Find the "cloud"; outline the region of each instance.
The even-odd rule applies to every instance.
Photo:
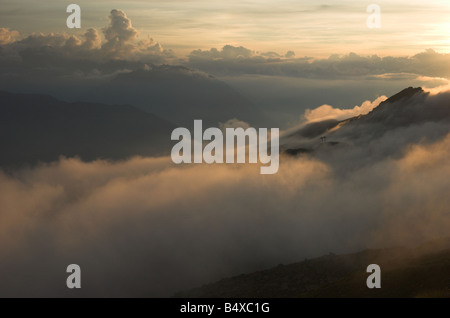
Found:
[[[276,52],[257,52],[241,46],[225,45],[222,49],[212,48],[209,50],[195,50],[190,53],[188,57],[188,65],[217,75],[244,74],[263,74],[272,75],[279,74],[278,67],[284,64],[285,60],[290,59],[296,55],[293,51],[288,51],[284,57]],[[298,61],[302,61],[306,58],[299,58]]]
[[[384,226],[384,231],[375,235],[377,242],[388,241],[399,244],[406,242],[414,243],[429,238],[430,233],[434,232],[439,235],[447,235],[442,232],[450,230],[450,218],[447,210],[450,203],[448,198],[439,198],[446,190],[447,186],[442,176],[450,176],[450,169],[448,165],[444,166],[443,163],[448,162],[450,151],[450,134],[441,141],[426,147],[414,145],[409,148],[406,156],[395,163],[392,170],[392,180],[387,189],[384,198],[386,204],[383,210]],[[408,216],[396,213],[402,211],[406,206],[409,210]],[[424,211],[428,211],[429,215],[425,215]]]
[[[60,58],[69,59],[92,58],[100,49],[101,39],[97,30],[90,28],[84,34],[82,38],[80,38],[74,35],[49,33],[50,34],[37,33],[11,43],[7,50],[14,53],[24,59],[24,53],[28,55],[40,55],[43,59],[47,54],[49,59],[47,63],[51,63],[51,58],[57,57],[59,60]]]
[[[120,43],[125,43],[129,41],[133,40],[137,37],[138,33],[136,29],[132,27],[131,21],[122,10],[113,9],[111,12],[109,17],[110,21],[110,25],[106,28],[104,30],[105,37],[107,41],[111,41],[114,44]]]
[[[3,45],[8,44],[14,42],[19,35],[19,32],[17,31],[11,30],[8,28],[0,28],[0,45]]]
[[[213,59],[223,59],[228,60],[239,59],[243,59],[252,57],[257,56],[255,52],[241,46],[237,47],[229,45],[225,45],[220,51],[215,48],[208,50],[196,50],[192,51],[190,56],[193,58]]]
[[[132,27],[131,21],[122,10],[113,9],[110,14],[109,19],[110,19],[110,23],[108,27],[104,28],[103,32],[105,37],[106,41],[102,46],[102,48],[106,53],[111,54],[115,57],[126,57],[133,51],[135,47],[131,42],[135,40],[138,35],[138,31]]]
[[[242,121],[236,118],[234,118],[229,120],[224,123],[219,123],[219,126],[221,130],[225,131],[226,128],[241,128],[246,129],[250,127],[251,127],[249,123]]]
[[[169,57],[171,51],[165,50],[163,48],[160,43],[156,42],[154,39],[149,36],[146,39],[138,42],[138,46],[140,54],[144,57],[149,54],[152,55],[158,55],[167,54],[167,57]]]
[[[338,177],[330,165],[315,159],[282,157],[279,173],[272,176],[261,176],[254,165],[198,165],[174,166],[168,158],[134,158],[127,161],[113,163],[104,161],[82,162],[77,159],[63,159],[54,163],[0,175],[0,239],[0,295],[71,296],[65,285],[64,271],[67,264],[76,263],[82,267],[83,287],[78,296],[166,296],[180,290],[216,280],[224,277],[331,252],[346,252],[368,247],[411,243],[447,234],[450,228],[447,188],[449,169],[450,136],[434,144],[413,146],[397,159],[387,157],[371,165],[354,169],[344,178]],[[20,279],[26,274],[27,280]]]
[[[83,43],[83,47],[88,50],[98,49],[100,47],[101,43],[101,39],[97,30],[92,28],[91,28],[87,30],[84,36],[85,36],[85,42]]]
[[[450,133],[450,108],[448,107],[450,100],[450,92],[443,92],[434,95],[417,88],[408,88],[386,100],[367,114],[339,122],[335,120],[326,120],[314,122],[309,122],[286,132],[280,142],[283,149],[289,149],[290,153],[294,152],[309,153],[313,156],[331,165],[337,174],[345,176],[358,167],[370,166],[379,161],[389,157],[401,157],[406,149],[412,145],[435,143]],[[323,144],[320,138],[325,136],[327,142]]]
[[[356,106],[351,109],[344,109],[336,108],[332,106],[328,105],[323,105],[317,108],[313,109],[307,109],[303,117],[306,121],[310,122],[326,120],[331,119],[342,120],[346,119],[360,115],[364,115],[368,113],[382,102],[388,98],[385,96],[380,96],[372,102],[368,100],[364,101],[360,106]]]
[[[124,11],[113,9],[109,16],[110,23],[103,31],[105,41],[103,41],[98,31],[93,28],[87,29],[81,38],[75,35],[52,33],[46,34],[40,33],[36,34],[32,34],[26,37],[21,37],[18,32],[7,29],[0,29],[0,43],[9,54],[23,58],[23,54],[40,54],[44,53],[49,56],[49,64],[54,59],[86,60],[100,62],[107,60],[141,60],[146,62],[159,60],[162,61],[164,56],[168,58],[174,54],[169,50],[164,50],[161,45],[149,36],[142,40],[138,41],[139,32],[133,27],[131,21],[127,16]]]
[[[450,78],[450,54],[438,53],[431,49],[409,57],[399,57],[389,56],[381,57],[376,55],[364,56],[353,53],[342,55],[334,54],[327,58],[296,57],[294,52],[288,51],[284,56],[275,52],[258,53],[242,46],[238,47],[227,45],[220,50],[213,48],[209,50],[195,50],[190,53],[188,62],[191,66],[216,75],[233,75],[252,74],[286,76],[306,78],[339,79],[354,77],[360,77],[368,79],[375,78],[388,78],[394,80],[409,78],[415,79],[419,76],[440,77]]]
[[[295,52],[293,51],[288,51],[285,55],[286,58],[291,58],[295,57]]]
[[[53,163],[0,173],[0,262],[0,296],[70,296],[70,291],[61,284],[61,273],[68,264],[78,263],[83,269],[83,288],[77,296],[168,296],[177,291],[245,272],[251,272],[279,264],[293,262],[331,252],[340,253],[356,251],[365,248],[412,244],[447,235],[450,229],[448,182],[450,167],[449,92],[432,95],[417,89],[409,88],[381,104],[364,117],[339,123],[335,120],[309,123],[310,129],[291,134],[289,141],[311,146],[310,155],[294,156],[281,155],[279,172],[274,175],[260,175],[258,165],[174,165],[169,158],[138,158],[117,162],[101,161],[83,162],[75,158],[63,158]],[[317,127],[324,123],[337,127],[326,132],[328,143],[320,143],[318,139],[328,127]],[[223,126],[246,126],[245,122],[233,118]],[[38,255],[52,255],[44,259]]]
[[[17,35],[12,41],[12,31],[2,31],[2,37],[8,44],[0,44],[0,84],[4,90],[19,92],[49,94],[64,100],[77,101],[81,99],[88,100],[86,96],[102,83],[110,81],[119,74],[151,68],[152,65],[170,62],[174,57],[172,52],[163,48],[160,44],[149,36],[138,37],[137,31],[132,25],[130,20],[122,10],[112,10],[109,25],[104,28],[104,38],[98,30],[93,28],[83,30],[81,34],[51,33],[47,34],[35,33],[27,36]]]

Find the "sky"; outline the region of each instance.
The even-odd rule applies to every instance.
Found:
[[[338,1],[274,0],[220,1],[212,0],[116,1],[77,1],[82,10],[82,30],[68,30],[65,25],[67,14],[64,10],[69,3],[54,0],[32,1],[2,0],[0,8],[0,27],[8,27],[25,34],[36,32],[51,32],[84,33],[87,28],[101,28],[108,22],[107,13],[112,9],[120,9],[126,12],[136,29],[140,30],[140,37],[150,36],[179,55],[185,55],[195,49],[220,48],[227,44],[237,46],[242,45],[256,51],[273,51],[283,54],[291,50],[299,56],[325,57],[333,53],[345,54],[351,51],[360,54],[399,55],[412,55],[429,47],[443,54],[449,51],[450,13],[450,2],[438,0],[424,1],[413,0],[381,1],[372,2],[349,0]],[[373,3],[381,7],[381,29],[369,29],[365,23],[369,15],[366,11],[367,6]]]

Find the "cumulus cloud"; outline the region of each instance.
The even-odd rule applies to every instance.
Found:
[[[368,113],[376,107],[382,102],[388,98],[385,96],[380,96],[372,102],[368,100],[364,101],[359,107],[358,105],[351,109],[346,109],[336,108],[332,106],[328,105],[323,105],[317,108],[313,109],[307,109],[303,117],[307,122],[311,122],[331,119],[342,120],[360,115],[364,115]]]
[[[149,36],[142,40],[138,41],[138,36],[139,32],[133,27],[131,21],[122,10],[113,9],[109,16],[110,23],[103,31],[105,41],[103,41],[97,29],[92,28],[88,29],[81,38],[75,35],[52,33],[47,34],[39,33],[20,38],[19,33],[8,29],[0,28],[0,45],[9,45],[4,49],[10,54],[14,54],[23,58],[24,52],[27,54],[38,54],[43,52],[54,59],[68,58],[73,60],[84,59],[95,61],[115,60],[119,59],[126,60],[140,60],[151,61],[158,57],[164,56],[168,57],[172,56],[171,51],[164,50],[161,45]]]
[[[223,123],[219,123],[219,125],[220,129],[224,130],[227,128],[241,128],[246,129],[250,127],[250,124],[244,121],[242,121],[236,118],[233,118]]]
[[[295,57],[295,52],[293,51],[288,51],[285,55],[286,58],[291,58]]]
[[[103,29],[103,34],[94,28],[83,30],[81,34],[77,31],[72,34],[62,33],[36,33],[26,36],[17,36],[15,40],[11,40],[14,32],[2,30],[2,44],[0,44],[0,84],[4,90],[31,93],[44,93],[66,100],[90,100],[86,95],[93,91],[93,87],[111,80],[121,73],[148,69],[151,65],[168,63],[174,59],[173,53],[169,50],[164,49],[160,44],[149,36],[142,35],[138,39],[138,33],[125,13],[120,10],[112,10],[108,26]]]
[[[153,54],[158,55],[170,52],[164,50],[160,43],[156,42],[154,39],[149,36],[147,38],[143,40],[138,42],[138,46],[140,54],[144,56],[148,54]]]
[[[416,78],[420,75],[434,77],[450,77],[450,54],[440,53],[430,49],[410,57],[399,57],[389,56],[381,57],[376,55],[368,56],[362,56],[352,52],[345,55],[334,54],[327,58],[296,57],[294,52],[288,51],[284,56],[276,52],[258,53],[242,46],[238,47],[227,45],[221,50],[214,49],[206,50],[194,50],[189,56],[189,64],[204,71],[219,75],[237,75],[246,74],[273,75],[309,78],[333,79],[351,77],[362,77],[367,79],[376,78],[388,78],[394,80],[399,80],[407,78]]]
[[[191,66],[213,74],[220,75],[258,74],[273,75],[281,75],[279,67],[295,56],[294,51],[288,51],[285,56],[273,51],[265,52],[259,52],[240,46],[225,45],[222,49],[212,48],[209,50],[195,50],[190,53],[188,57],[188,64]],[[299,58],[298,61],[302,61],[309,58]]]
[[[126,15],[124,11],[120,10],[113,9],[111,12],[109,17],[110,21],[110,25],[106,28],[104,30],[105,37],[107,41],[113,42],[114,44],[126,42],[134,39],[137,37],[138,31],[132,27],[131,21]]]
[[[101,42],[101,38],[99,35],[97,30],[90,28],[84,34],[81,39],[75,35],[48,33],[50,34],[45,34],[41,33],[33,34],[22,39],[11,43],[7,50],[16,54],[24,59],[24,52],[29,55],[41,55],[42,58],[46,53],[51,61],[53,57],[75,59],[92,57],[91,52],[95,57],[95,52],[99,50]]]
[[[91,28],[87,30],[84,36],[85,38],[85,42],[83,43],[83,47],[88,50],[98,49],[100,47],[101,43],[101,36],[100,38],[98,31],[95,29]]]
[[[209,60],[222,61],[226,60],[227,61],[238,60],[243,61],[254,60],[258,60],[262,61],[266,59],[273,60],[279,60],[284,57],[291,58],[295,56],[295,52],[289,51],[283,56],[278,53],[273,51],[265,52],[259,52],[240,46],[225,45],[222,49],[212,48],[209,50],[200,50],[202,49],[195,50],[190,53],[189,58],[191,62],[196,61]]]
[[[11,30],[8,28],[0,28],[0,45],[3,45],[8,44],[15,41],[18,36],[19,36],[19,32],[17,31]]]
[[[103,31],[106,41],[101,47],[108,53],[116,57],[124,57],[128,56],[130,52],[134,50],[134,46],[131,42],[135,40],[138,35],[138,31],[132,26],[131,21],[122,10],[113,9],[110,14],[109,18],[110,22],[109,26],[104,29]]]
[[[225,45],[221,50],[214,48],[207,50],[195,50],[190,54],[191,58],[195,58],[210,59],[214,60],[218,59],[220,60],[224,59],[228,60],[237,59],[243,59],[252,57],[256,56],[255,50],[254,52],[242,46],[237,47],[229,45]]]
[[[286,127],[294,124],[307,108],[323,105],[355,105],[369,96],[379,96],[383,94],[391,94],[409,85],[420,86],[434,87],[445,85],[448,55],[440,54],[430,50],[411,57],[393,57],[363,56],[353,53],[345,55],[334,55],[324,59],[316,59],[302,56],[293,52],[259,52],[243,46],[227,45],[220,49],[194,50],[186,60],[181,59],[150,36],[138,33],[130,18],[122,10],[112,10],[108,25],[104,28],[79,31],[69,31],[73,34],[37,34],[17,36],[12,30],[3,31],[4,44],[0,44],[0,84],[5,90],[49,94],[65,100],[89,99],[89,92],[103,80],[111,80],[121,73],[151,68],[155,65],[180,63],[188,68],[214,75],[231,86],[244,97],[270,116],[272,126]],[[98,101],[110,103],[111,98]],[[227,120],[232,117],[223,117],[219,121]],[[134,100],[122,102],[135,104]]]

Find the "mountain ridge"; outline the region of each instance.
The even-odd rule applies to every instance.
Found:
[[[367,249],[356,253],[336,255],[332,253],[319,257],[285,265],[280,265],[261,271],[238,275],[192,289],[176,293],[173,297],[192,298],[256,298],[341,297],[450,297],[450,251],[450,237],[429,241],[414,247],[395,247],[383,249]],[[381,266],[382,288],[373,290],[366,287],[367,274],[366,267],[370,264],[377,264]],[[398,286],[407,286],[402,289]]]
[[[131,105],[108,105],[100,103],[80,102],[65,102],[44,94],[22,94],[0,91],[0,146],[4,152],[0,160],[0,166],[12,166],[57,160],[61,156],[78,156],[85,160],[106,159],[125,159],[134,155],[163,155],[170,153],[169,144],[170,133],[175,127],[172,123]]]
[[[192,125],[194,119],[202,119],[205,125],[216,127],[221,123],[235,118],[251,123],[254,127],[270,121],[265,114],[250,101],[226,83],[210,75],[181,66],[159,65],[153,65],[145,69],[136,70],[120,73],[111,80],[96,87],[88,93],[83,95],[84,100],[109,103],[116,102],[130,103],[137,107],[182,126]]]
[[[444,136],[448,129],[441,132],[423,129],[425,124],[434,125],[450,121],[450,109],[448,105],[450,101],[450,92],[446,92],[436,95],[431,95],[420,87],[409,87],[383,101],[368,113],[348,118],[343,120],[329,119],[305,124],[301,127],[282,136],[280,141],[281,151],[289,155],[296,155],[302,153],[308,153],[312,154],[320,150],[324,149],[324,145],[332,146],[359,147],[364,147],[388,134],[394,134],[402,129],[410,129],[415,126],[417,131],[424,130],[422,137],[418,133],[401,136],[405,144],[417,142],[421,139],[433,141],[438,139],[439,135]],[[340,147],[332,147],[337,150]]]

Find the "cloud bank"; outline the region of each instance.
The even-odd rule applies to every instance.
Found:
[[[333,119],[338,120],[342,120],[346,119],[360,115],[364,115],[368,113],[376,107],[382,102],[388,98],[385,96],[380,96],[372,102],[368,100],[364,102],[359,106],[358,105],[351,109],[346,109],[336,108],[332,106],[328,105],[323,105],[317,108],[313,109],[308,109],[305,111],[304,118],[307,122],[311,122],[325,120]]]
[[[414,88],[410,87],[389,98],[367,114],[340,121],[333,119],[327,119],[327,111],[323,120],[306,122],[291,130],[286,131],[280,140],[281,147],[291,153],[309,153],[332,166],[336,175],[345,176],[358,167],[369,166],[387,158],[398,158],[404,155],[405,149],[414,145],[425,145],[436,142],[450,133],[450,110],[448,106],[450,101],[450,91],[442,92],[438,94],[431,94],[420,88]],[[321,137],[326,137],[326,143],[322,142]],[[321,106],[318,113],[322,113]]]
[[[23,58],[23,53],[29,51],[36,53],[44,51],[47,54],[55,55],[60,58],[75,60],[86,59],[94,61],[115,60],[131,60],[154,61],[162,61],[164,57],[170,57],[172,54],[170,50],[164,50],[161,45],[150,37],[140,40],[138,39],[139,31],[131,25],[132,23],[123,10],[112,9],[110,13],[108,26],[102,29],[104,37],[103,41],[98,30],[90,27],[81,37],[64,33],[32,34],[26,37],[21,37],[19,32],[3,28],[0,29],[0,45],[6,45],[3,50],[9,54],[5,57],[13,55],[16,59]]]
[[[251,74],[308,78],[337,79],[352,77],[380,78],[380,77],[393,79],[416,78],[420,75],[432,77],[450,77],[450,54],[440,53],[430,49],[410,57],[406,56],[402,57],[389,56],[381,57],[377,55],[365,56],[352,53],[342,55],[334,54],[327,58],[295,57],[295,53],[290,51],[283,55],[274,52],[260,53],[241,46],[239,47],[227,45],[220,50],[213,48],[209,50],[193,50],[189,56],[189,65],[210,73],[223,76]]]
[[[19,36],[19,32],[12,30],[11,30],[8,28],[0,28],[0,45],[3,45],[8,44],[15,41],[17,36]]]
[[[340,165],[348,165],[346,178],[338,176],[334,166],[315,159],[282,157],[279,173],[272,176],[261,176],[256,165],[204,165],[174,166],[168,158],[138,158],[116,163],[97,161],[88,163],[75,159],[66,159],[34,168],[0,174],[0,272],[0,296],[73,296],[65,286],[65,266],[75,263],[82,267],[83,287],[76,296],[167,296],[178,291],[225,277],[332,252],[336,253],[353,251],[368,247],[415,243],[448,234],[450,227],[448,177],[450,173],[450,135],[434,143],[407,147],[403,155],[397,158],[389,157],[359,168],[353,164],[354,157],[346,161],[339,157]]]
[[[181,65],[198,73],[205,73],[224,81],[249,102],[260,108],[271,121],[270,125],[285,128],[294,124],[304,111],[324,104],[342,108],[348,105],[357,105],[368,98],[372,100],[382,95],[390,95],[409,85],[432,87],[448,85],[449,55],[430,50],[408,57],[348,54],[331,56],[327,58],[314,58],[306,56],[301,52],[271,50],[259,52],[243,45],[224,45],[219,48],[193,50],[188,56],[181,56],[163,46],[152,38],[136,28],[124,11],[115,9],[110,12],[106,27],[85,29],[67,34],[50,33],[46,34],[38,33],[27,36],[16,31],[4,28],[0,30],[0,84],[3,90],[26,93],[44,93],[69,101],[99,101],[105,103],[120,102],[106,93],[103,99],[91,98],[100,87],[128,73],[161,69],[171,70],[166,64],[177,68]],[[140,107],[144,104],[148,106],[147,101],[141,98],[123,101]],[[173,98],[179,95],[181,89],[170,87],[158,91],[175,90],[169,95]],[[148,78],[141,78],[138,86],[148,86]],[[211,88],[202,88],[200,97],[211,93]],[[161,75],[161,84],[171,73]],[[156,109],[158,115],[172,119]],[[234,117],[227,117],[217,120],[223,122]],[[177,78],[171,78],[170,85],[177,82]],[[156,108],[164,102],[154,102]],[[251,123],[249,118],[237,117]],[[115,88],[110,88],[109,92],[116,92]],[[178,113],[169,109],[170,114]],[[182,92],[190,90],[182,88]]]
[[[440,53],[430,49],[412,56],[396,56],[360,55],[356,53],[334,54],[327,58],[313,58],[291,50],[284,52],[269,51],[259,52],[240,45],[225,45],[221,48],[201,49],[194,50],[187,56],[176,56],[171,50],[165,49],[157,42],[149,36],[140,39],[140,33],[133,25],[130,19],[123,10],[112,9],[109,16],[109,24],[102,29],[103,38],[98,30],[91,28],[86,30],[82,36],[52,33],[46,34],[33,34],[25,37],[18,32],[7,28],[0,28],[0,60],[10,61],[12,57],[17,61],[23,60],[26,55],[34,55],[45,52],[54,56],[52,60],[56,63],[59,59],[86,60],[101,62],[108,60],[120,60],[139,61],[145,63],[173,63],[182,64],[218,76],[258,75],[281,76],[314,79],[341,79],[357,77],[373,80],[381,78],[395,80],[424,76],[432,78],[448,78],[450,74],[450,54]]]

